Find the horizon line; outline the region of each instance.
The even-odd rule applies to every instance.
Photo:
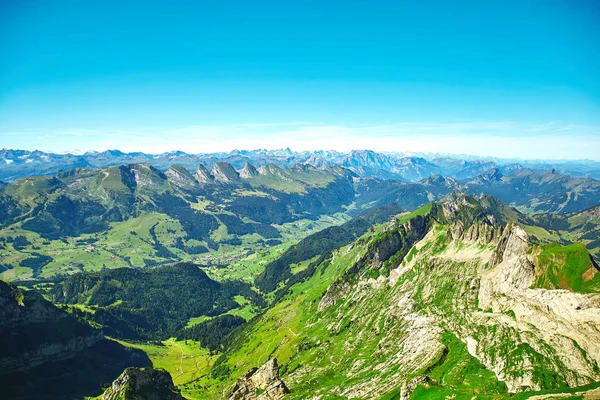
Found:
[[[198,157],[215,155],[219,154],[224,155],[235,155],[235,152],[264,152],[269,153],[281,151],[288,151],[294,154],[299,155],[305,153],[326,152],[337,153],[341,155],[348,155],[355,152],[368,152],[391,156],[400,156],[400,158],[407,158],[414,157],[426,159],[426,157],[434,157],[439,158],[446,157],[461,160],[468,158],[479,160],[502,161],[519,161],[531,163],[536,162],[589,162],[600,163],[600,159],[580,158],[534,158],[512,157],[501,157],[476,154],[415,151],[381,151],[365,148],[358,148],[346,151],[331,149],[321,148],[309,150],[292,150],[290,147],[269,149],[265,148],[256,148],[252,149],[236,148],[226,151],[200,152],[196,153],[175,149],[161,152],[127,151],[123,151],[117,148],[108,148],[104,150],[92,150],[80,151],[76,149],[59,152],[41,150],[37,148],[33,150],[12,148],[4,147],[1,151],[20,151],[32,153],[39,152],[52,155],[81,157],[89,154],[109,152],[118,152],[124,155],[139,154],[154,156],[165,155],[171,153],[183,153],[186,155]]]

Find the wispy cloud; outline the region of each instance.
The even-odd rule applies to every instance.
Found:
[[[378,151],[411,151],[468,154],[487,156],[525,158],[600,159],[600,127],[569,124],[557,121],[536,124],[511,121],[484,121],[480,122],[408,122],[379,125],[331,125],[306,122],[279,122],[185,126],[166,129],[137,131],[116,129],[111,130],[68,129],[58,131],[6,133],[0,133],[4,147],[29,148],[34,147],[57,152],[70,148],[93,150],[118,149],[125,151],[140,151],[157,153],[176,149],[194,153],[262,148],[271,149],[288,147],[295,150],[331,149],[345,151],[356,149],[370,149]],[[32,136],[38,139],[31,142]]]

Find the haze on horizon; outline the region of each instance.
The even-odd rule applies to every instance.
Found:
[[[310,1],[294,4],[267,1],[215,3],[209,2],[119,2],[110,0],[99,3],[50,0],[0,2],[0,147],[57,152],[113,149],[159,153],[176,149],[196,153],[249,149],[336,150],[368,149],[380,151],[447,153],[522,159],[600,159],[600,25],[600,6],[594,0],[509,2],[439,1],[412,2]]]

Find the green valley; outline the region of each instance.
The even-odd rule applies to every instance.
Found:
[[[3,222],[0,234],[2,277],[20,286],[5,293],[41,293],[62,316],[115,347],[114,354],[124,351],[144,355],[146,361],[131,364],[104,395],[109,397],[125,391],[119,380],[148,379],[164,382],[176,398],[201,399],[302,399],[306,398],[409,399],[478,398],[482,399],[539,398],[551,394],[593,396],[600,388],[600,342],[596,333],[600,326],[600,272],[596,259],[596,208],[570,213],[525,214],[489,195],[472,196],[454,190],[447,180],[432,178],[424,182],[393,184],[360,179],[341,167],[254,168],[249,164],[239,171],[218,162],[211,172],[201,166],[194,175],[178,166],[163,173],[144,164],[65,172],[56,177],[17,181],[3,188]],[[111,382],[104,377],[85,388],[93,398]],[[77,357],[83,347],[67,357]]]

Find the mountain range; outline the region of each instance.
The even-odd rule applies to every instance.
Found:
[[[202,164],[193,173],[178,165],[172,166],[164,173],[148,164],[133,164],[100,168],[81,168],[61,172],[52,177],[23,177],[0,188],[0,250],[2,254],[2,278],[12,280],[68,274],[82,270],[96,270],[118,266],[147,266],[178,261],[202,260],[219,264],[217,260],[300,239],[310,232],[350,219],[369,208],[395,204],[402,210],[410,211],[455,191],[477,194],[490,194],[524,212],[555,213],[578,213],[595,206],[600,195],[600,182],[589,178],[574,178],[559,174],[554,170],[539,172],[520,168],[509,175],[503,175],[497,167],[468,181],[434,175],[416,182],[360,177],[350,170],[337,166],[316,167],[304,164],[284,169],[272,164],[256,168],[248,162],[239,170],[229,163],[217,162],[210,170]],[[566,235],[553,232],[562,230],[549,218],[538,216],[537,221],[551,221],[546,225],[540,222],[536,237],[541,239],[586,240],[595,255],[598,249],[597,218]]]
[[[4,344],[0,358],[0,378],[6,398],[164,398],[260,400],[287,399],[503,399],[598,398],[600,394],[600,181],[566,175],[555,169],[537,170],[521,166],[488,164],[483,172],[471,177],[458,176],[468,168],[465,163],[451,176],[423,172],[444,162],[408,157],[406,163],[364,152],[345,162],[318,161],[283,167],[274,163],[230,162],[199,163],[192,169],[176,163],[163,170],[146,162],[62,170],[54,175],[21,177],[0,187],[0,335]],[[391,174],[403,174],[415,181],[375,176],[376,165],[384,165]],[[289,151],[268,156],[290,157]]]
[[[274,164],[282,168],[288,168],[300,164],[307,164],[319,167],[335,164],[349,169],[362,177],[375,177],[383,179],[396,179],[408,181],[417,181],[433,174],[439,174],[460,180],[474,177],[497,167],[505,174],[520,168],[527,168],[537,171],[554,169],[567,175],[600,179],[600,162],[585,160],[529,160],[495,159],[467,156],[432,154],[390,153],[380,153],[368,150],[354,150],[347,153],[324,150],[295,152],[288,149],[278,150],[235,150],[230,152],[195,154],[190,154],[180,151],[175,151],[158,154],[148,154],[140,152],[125,153],[118,150],[109,150],[101,152],[88,152],[81,155],[48,153],[37,151],[2,149],[0,153],[0,181],[9,182],[22,177],[42,175],[54,175],[62,170],[113,166],[135,163],[147,163],[164,172],[172,165],[180,165],[190,170],[196,170],[201,163],[210,169],[218,162],[226,162],[241,170],[247,161],[257,167]]]
[[[523,214],[492,196],[475,196],[453,192],[408,214],[390,206],[373,209],[337,227],[333,226],[303,238],[250,276],[255,284],[213,280],[193,263],[142,269],[124,268],[76,274],[65,280],[40,283],[33,287],[70,312],[69,316],[34,292],[0,282],[0,297],[10,318],[2,318],[5,333],[11,342],[12,323],[23,331],[17,342],[36,351],[18,373],[11,367],[0,374],[11,393],[35,397],[39,386],[20,387],[18,382],[45,382],[49,374],[36,371],[90,363],[90,348],[101,342],[116,348],[105,357],[115,357],[127,366],[148,366],[147,361],[127,357],[120,346],[147,354],[155,368],[166,368],[173,381],[162,370],[127,368],[123,374],[104,370],[103,375],[92,375],[97,363],[86,368],[90,383],[73,388],[63,387],[59,397],[74,398],[83,391],[96,397],[100,382],[107,388],[104,398],[142,388],[148,394],[173,393],[174,398],[209,399],[301,399],[305,398],[412,399],[474,398],[497,399],[596,398],[600,390],[600,317],[600,268],[581,243],[565,245],[537,241],[529,233],[537,217]],[[83,338],[58,363],[34,355],[47,353],[40,324],[60,325],[59,333]],[[555,219],[546,214],[552,223],[562,225],[574,216]],[[53,351],[67,351],[70,347],[52,346]],[[114,384],[106,380],[113,373]],[[119,341],[104,339],[105,334]],[[244,311],[253,310],[243,319]]]

